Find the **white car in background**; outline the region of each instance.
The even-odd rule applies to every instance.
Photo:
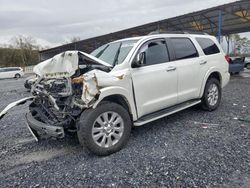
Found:
[[[24,74],[23,69],[19,67],[8,67],[4,68],[0,68],[0,79],[3,78],[17,78],[17,79],[22,77]]]

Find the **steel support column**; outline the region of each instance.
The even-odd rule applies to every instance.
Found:
[[[217,35],[219,43],[221,43],[221,37],[222,23],[222,14],[221,10],[219,10],[218,21],[218,31]]]

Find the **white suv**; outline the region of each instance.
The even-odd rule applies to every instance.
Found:
[[[113,42],[102,46],[89,54],[77,51],[67,51],[41,63],[35,67],[34,72],[40,77],[30,90],[34,96],[20,100],[6,108],[0,115],[3,116],[11,107],[30,99],[34,100],[29,106],[30,112],[26,116],[29,128],[37,140],[45,136],[50,136],[60,138],[64,137],[68,132],[76,132],[80,142],[97,155],[108,155],[121,149],[128,141],[132,126],[140,126],[179,111],[198,104],[204,109],[210,111],[214,110],[219,106],[221,99],[221,90],[229,81],[228,64],[227,59],[215,37],[207,35],[183,34],[158,34],[139,37],[129,38]]]
[[[22,68],[18,67],[8,67],[4,68],[0,68],[0,78],[17,78],[17,79],[23,76],[24,75],[23,70]]]

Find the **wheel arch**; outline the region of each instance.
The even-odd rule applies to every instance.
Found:
[[[200,93],[200,97],[202,97],[204,92],[205,86],[207,82],[210,78],[214,78],[218,80],[221,86],[222,84],[222,76],[219,70],[212,70],[208,72],[203,80],[202,87]]]
[[[21,75],[20,73],[15,73],[14,76],[14,78],[19,77],[20,79]]]
[[[109,87],[111,88],[106,88],[102,89],[97,101],[96,101],[92,107],[92,108],[96,108],[102,101],[109,101],[114,102],[124,107],[128,112],[130,116],[132,121],[135,121],[137,118],[137,114],[134,101],[133,96],[130,96],[128,92],[123,88],[115,87]]]

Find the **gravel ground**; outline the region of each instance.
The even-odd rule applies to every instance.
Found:
[[[76,138],[68,138],[61,140],[46,140],[38,143],[34,141],[25,124],[24,115],[27,110],[27,104],[17,107],[0,121],[0,187],[87,187],[159,187],[250,187],[250,123],[240,121],[236,119],[250,115],[250,79],[238,76],[231,79],[230,84],[223,90],[223,97],[220,108],[213,112],[205,112],[195,108],[191,108],[152,123],[133,129],[129,143],[122,151],[106,157],[97,157],[85,151],[79,144]],[[4,108],[8,103],[30,95],[23,87],[23,79],[18,80],[0,80],[0,109]]]

